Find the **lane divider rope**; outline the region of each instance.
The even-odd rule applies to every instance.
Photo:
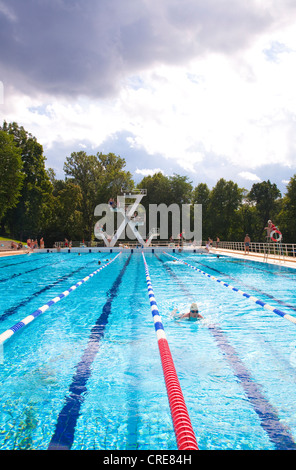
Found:
[[[142,253],[145,269],[146,280],[151,310],[154,322],[154,323],[164,376],[173,424],[177,442],[178,450],[199,450],[194,432],[191,423],[183,395],[172,357],[162,322],[157,305],[146,260],[143,251]]]
[[[109,265],[122,253],[120,251],[113,259],[96,270],[57,296],[51,300],[31,314],[22,320],[11,327],[0,335],[0,345],[7,340],[18,331],[30,323],[47,310],[53,305],[60,301],[62,298],[66,297],[73,291],[81,285],[87,281]]]
[[[178,261],[199,272],[212,280],[217,282],[231,290],[232,290],[249,299],[255,303],[259,305],[265,309],[271,311],[276,314],[286,319],[295,324],[296,324],[296,318],[276,308],[245,292],[244,292],[237,288],[232,286],[229,284],[215,277],[184,261],[177,257],[175,257],[166,252],[162,252],[166,255]]]

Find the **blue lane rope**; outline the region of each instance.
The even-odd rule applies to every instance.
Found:
[[[228,274],[212,267],[195,260],[194,262],[197,264],[216,272],[220,275],[225,276],[232,280],[232,281],[237,282],[245,287],[257,292],[262,295],[264,295],[272,300],[273,300],[279,304],[295,311],[296,311],[296,307],[284,301],[282,301],[278,299],[272,295],[261,290],[251,285],[245,283],[241,280],[231,276]],[[277,273],[261,269],[261,271],[265,272],[269,272],[273,274],[274,275],[278,274]],[[290,276],[289,279],[291,279]],[[255,268],[258,269],[260,268]]]
[[[157,340],[159,340],[163,338],[166,339],[166,336],[164,330],[163,324],[161,318],[156,301],[151,281],[150,277],[147,263],[143,251],[142,254],[144,265],[146,280],[147,286],[150,305],[152,317],[153,317],[155,330],[157,338]]]
[[[82,266],[75,270],[65,275],[51,283],[47,285],[38,291],[37,291],[33,293],[29,296],[21,301],[18,305],[13,306],[5,310],[0,316],[0,323],[4,321],[10,316],[14,315],[18,310],[20,308],[25,306],[30,302],[31,302],[34,297],[37,297],[43,293],[57,285],[62,282],[63,282],[75,274],[86,268],[87,265],[93,264],[94,260],[90,262],[86,265]]]
[[[162,252],[170,257],[177,260],[191,268],[199,272],[212,280],[217,282],[231,290],[232,290],[247,298],[267,310],[271,311],[276,314],[286,319],[295,324],[296,324],[296,318],[276,308],[245,292],[244,292],[217,278],[182,260],[169,254],[170,253]]]
[[[30,323],[36,318],[47,310],[53,305],[60,301],[63,298],[67,296],[73,291],[91,278],[113,262],[121,253],[120,251],[113,259],[96,270],[59,295],[54,298],[38,309],[30,315],[25,318],[11,327],[0,335],[0,345],[8,339],[15,333]]]

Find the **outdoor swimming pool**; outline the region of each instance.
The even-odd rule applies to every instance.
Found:
[[[111,263],[4,342],[0,367],[0,449],[42,449],[55,448],[114,450],[173,450],[177,447],[149,301],[142,254],[123,252]],[[184,261],[292,316],[296,316],[295,270],[227,257],[177,251],[173,254],[180,262],[161,252],[145,253],[156,300],[199,449],[209,450],[238,449],[249,450],[296,449],[296,324],[259,305],[185,265]],[[91,273],[115,257],[117,253],[45,253],[0,259],[0,334],[4,332]],[[197,322],[177,321],[169,314],[175,308],[187,312],[192,301],[196,301],[204,319]]]

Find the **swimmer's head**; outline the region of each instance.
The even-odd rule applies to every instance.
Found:
[[[190,307],[190,312],[193,313],[198,313],[198,307],[196,303],[192,303]]]

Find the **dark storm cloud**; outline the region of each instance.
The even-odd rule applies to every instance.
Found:
[[[121,81],[129,74],[136,73],[156,63],[181,63],[200,54],[210,51],[230,53],[246,46],[253,37],[270,26],[274,21],[270,13],[255,7],[253,1],[219,0],[132,0],[0,0],[0,81],[31,94],[35,91],[65,95],[85,95],[103,97],[116,92]]]

